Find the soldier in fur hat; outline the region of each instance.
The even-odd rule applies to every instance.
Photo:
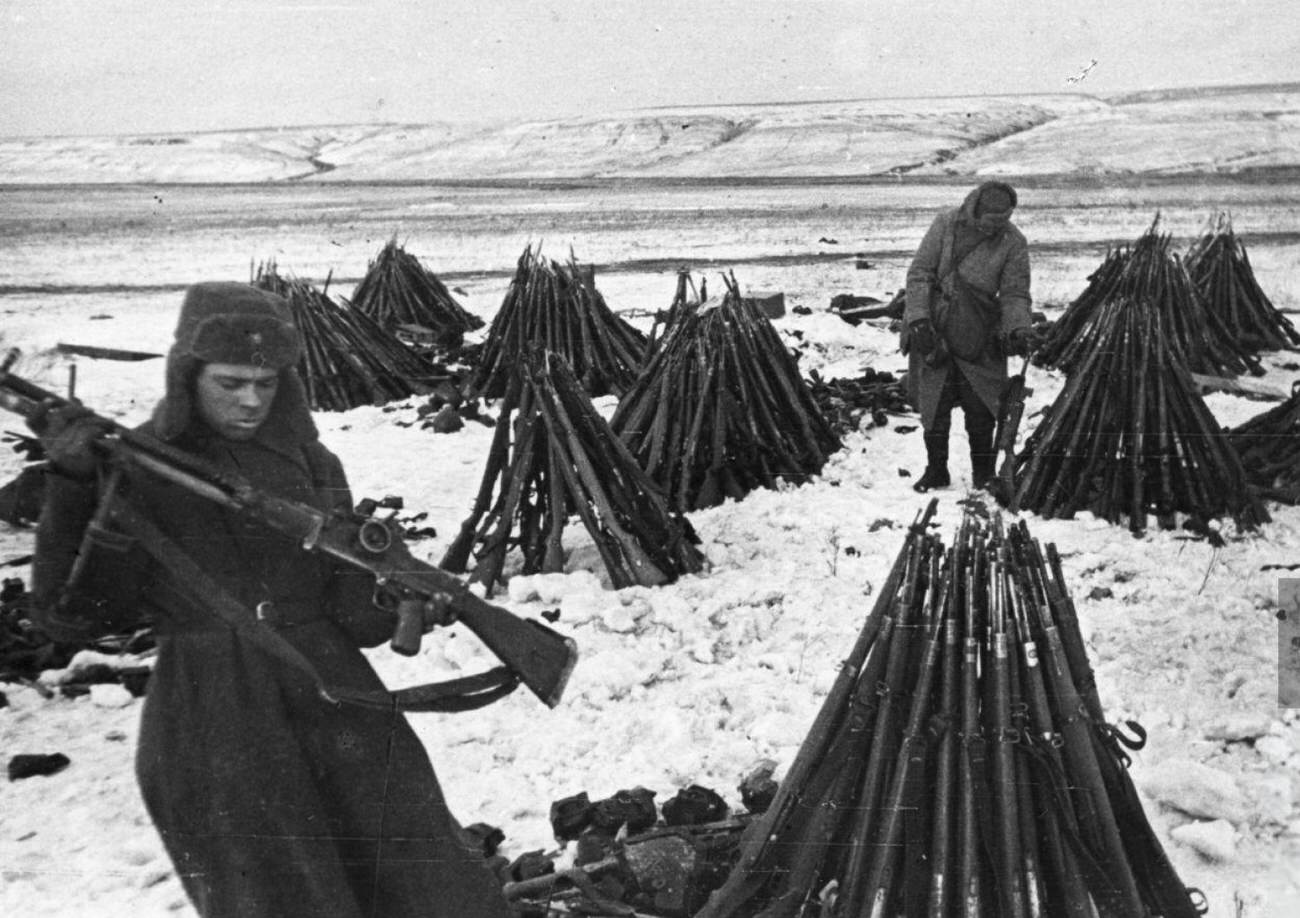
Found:
[[[912,487],[920,493],[950,485],[948,447],[953,407],[962,408],[970,451],[973,487],[983,488],[995,477],[994,439],[999,396],[1007,379],[1007,355],[1028,353],[1030,346],[1030,269],[1026,239],[1010,219],[1018,199],[1013,187],[1001,181],[989,181],[972,190],[959,208],[939,214],[922,240],[908,269],[901,349],[910,357],[907,378],[910,401],[921,413],[927,459],[925,471]]]
[[[189,583],[132,547],[123,534],[89,525],[101,496],[92,441],[103,432],[81,408],[50,411],[37,425],[54,470],[38,526],[32,585],[41,625],[57,640],[82,643],[107,621],[143,611],[155,628],[158,652],[142,715],[135,767],[145,803],[197,913],[208,918],[343,918],[423,916],[506,918],[511,912],[481,854],[464,847],[425,750],[402,713],[325,701],[306,674],[269,653],[217,615]],[[352,507],[342,463],[319,441],[295,367],[301,346],[285,300],[241,283],[200,283],[187,290],[167,362],[165,394],[142,431],[248,480],[259,489],[327,510]],[[360,691],[382,691],[383,685],[359,648],[379,645],[392,634],[392,617],[373,605],[371,579],[306,551],[284,535],[146,472],[130,470],[114,500],[128,500],[227,593],[263,620],[332,685]],[[84,555],[75,583],[68,579],[78,552]],[[428,627],[448,619],[430,607]]]

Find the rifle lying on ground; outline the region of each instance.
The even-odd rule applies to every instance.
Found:
[[[258,490],[242,477],[215,468],[208,463],[141,432],[129,430],[105,418],[94,416],[107,430],[97,447],[112,466],[134,466],[156,475],[297,540],[305,550],[324,553],[349,566],[370,572],[385,596],[396,600],[391,607],[397,618],[392,645],[395,651],[409,655],[418,651],[423,625],[422,608],[429,600],[447,603],[459,619],[503,662],[516,682],[522,682],[548,706],[557,706],[577,657],[575,642],[537,622],[520,618],[478,597],[458,578],[412,556],[396,522],[348,513],[327,513],[314,507]],[[65,407],[71,402],[7,371],[17,355],[12,351],[0,365],[0,406],[27,417],[47,407]],[[121,512],[138,522],[140,515],[124,507]]]

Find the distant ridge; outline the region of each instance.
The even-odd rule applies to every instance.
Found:
[[[848,179],[887,176],[1175,175],[1193,173],[1257,173],[1300,167],[1300,83],[1145,90],[1106,97],[1077,93],[893,98],[762,104],[665,107],[560,119],[483,124],[353,124],[109,136],[0,139],[0,184],[526,181],[601,179],[683,180]]]
[[[1118,105],[1209,97],[1213,96],[1260,95],[1273,93],[1293,95],[1300,93],[1300,82],[1284,82],[1282,83],[1231,84],[1176,88],[1166,88],[1143,90],[1114,94],[1108,94],[1102,97],[1111,104]]]

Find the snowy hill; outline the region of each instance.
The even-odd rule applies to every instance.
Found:
[[[1300,84],[1143,92],[1108,98],[1077,94],[896,99],[657,109],[556,120],[492,124],[384,124],[267,128],[202,133],[79,137],[0,138],[0,184],[281,182],[288,181],[453,181],[636,178],[654,179],[851,177],[911,173],[923,175],[1168,174],[1300,166]]]

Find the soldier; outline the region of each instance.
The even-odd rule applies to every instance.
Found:
[[[960,207],[937,216],[919,246],[908,271],[901,348],[909,357],[908,386],[910,401],[921,413],[927,457],[926,470],[912,487],[920,493],[952,484],[947,462],[952,408],[962,407],[970,452],[973,487],[984,488],[994,478],[996,453],[993,445],[998,399],[1007,378],[1007,355],[1030,352],[1030,269],[1026,239],[1010,220],[1018,198],[1011,185],[992,180],[971,191]]]
[[[481,855],[464,847],[425,750],[401,712],[324,700],[305,669],[269,652],[217,613],[213,597],[132,546],[129,536],[90,521],[101,499],[127,500],[231,598],[273,630],[332,686],[374,692],[384,688],[360,648],[378,645],[392,633],[392,617],[372,603],[372,579],[305,550],[282,534],[143,471],[131,470],[115,496],[103,498],[93,440],[104,431],[84,410],[72,405],[33,419],[53,467],[37,534],[32,586],[42,626],[58,641],[84,641],[110,620],[143,612],[154,624],[159,649],[142,714],[135,768],[145,803],[195,909],[206,918],[425,916],[504,918],[512,913]],[[142,430],[268,492],[325,509],[352,506],[341,462],[320,441],[295,369],[302,346],[285,300],[241,283],[201,283],[187,290],[166,365],[166,392]],[[426,628],[449,622],[450,612],[430,604],[424,611]],[[68,581],[76,555],[82,556],[74,583]]]

